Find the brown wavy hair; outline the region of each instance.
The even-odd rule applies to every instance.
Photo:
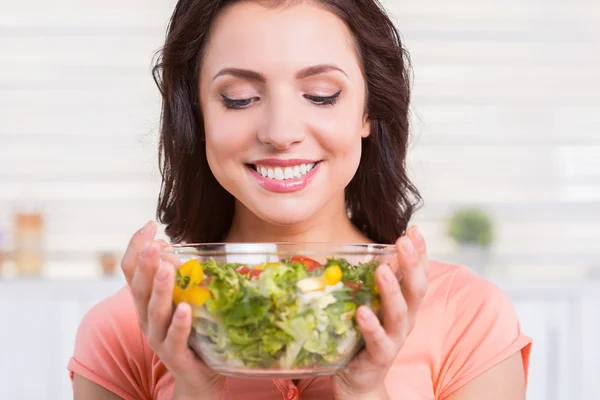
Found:
[[[157,209],[157,219],[166,226],[166,232],[172,241],[198,242],[202,243],[222,241],[230,228],[234,211],[234,197],[219,184],[209,168],[204,139],[204,124],[199,99],[199,67],[213,21],[224,8],[243,0],[179,0],[169,22],[165,45],[157,54],[153,70],[153,76],[162,96],[162,105],[159,147],[159,161],[162,180]],[[408,146],[410,87],[410,61],[397,30],[380,3],[375,0],[317,0],[344,21],[353,36],[359,52],[366,85],[366,112],[371,124],[371,134],[363,140],[363,148],[359,166],[355,175],[345,190],[346,206],[353,224],[372,240],[379,243],[392,243],[405,232],[412,215],[421,202],[421,195],[407,176],[405,160]],[[289,0],[268,0],[264,6],[275,7],[289,5]]]

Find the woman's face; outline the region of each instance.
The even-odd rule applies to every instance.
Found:
[[[351,34],[341,19],[317,4],[305,1],[289,7],[268,8],[253,2],[240,2],[225,10],[214,23],[201,68],[200,79],[200,97],[205,126],[207,156],[211,170],[221,185],[238,200],[236,207],[244,207],[263,220],[273,224],[286,225],[307,222],[319,213],[337,211],[344,207],[344,190],[357,170],[361,155],[361,139],[370,133],[365,114],[365,85],[356,48]]]

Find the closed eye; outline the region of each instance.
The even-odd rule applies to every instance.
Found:
[[[304,95],[305,98],[309,100],[318,105],[332,105],[336,103],[340,94],[341,94],[341,90],[330,96],[322,96]]]
[[[248,107],[251,103],[258,99],[255,98],[239,99],[232,99],[228,97],[223,94],[221,94],[223,104],[226,109],[242,109]]]

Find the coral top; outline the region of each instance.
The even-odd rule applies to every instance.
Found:
[[[527,377],[532,340],[521,332],[519,321],[509,298],[497,286],[475,274],[466,267],[432,261],[429,277],[429,288],[418,314],[416,323],[388,374],[386,384],[392,399],[406,400],[445,399],[470,380],[517,352],[521,352]],[[97,304],[86,314],[77,332],[74,353],[67,366],[71,377],[76,373],[102,386],[127,400],[155,399],[171,400],[173,388],[173,378],[149,346],[147,340],[138,327],[136,311],[129,288],[125,286],[115,294]],[[323,399],[332,398],[329,377],[302,380],[296,385],[290,380],[227,378],[225,399]]]

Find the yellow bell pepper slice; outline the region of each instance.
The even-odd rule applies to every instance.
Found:
[[[371,308],[375,311],[379,310],[380,306],[380,300],[376,298],[371,301]]]
[[[180,274],[184,276],[189,278],[189,282],[188,287],[192,287],[197,285],[204,280],[204,274],[203,269],[199,261],[195,259],[186,262],[180,266],[178,270],[179,270]]]
[[[338,265],[331,265],[326,268],[324,273],[325,279],[328,285],[334,285],[341,281],[342,279],[342,270],[340,266]]]
[[[188,289],[184,292],[184,301],[192,305],[201,306],[207,301],[210,296],[210,291],[203,287],[195,286]]]
[[[379,289],[377,283],[374,283],[374,285],[372,289],[372,293],[376,295],[379,294],[380,294]]]
[[[177,285],[175,285],[173,291],[173,296],[172,294],[173,300],[174,304],[178,304],[184,301],[185,290],[179,286]]]
[[[264,270],[268,268],[281,265],[279,262],[267,262],[269,263],[265,263],[258,265],[252,269],[259,270]]]

